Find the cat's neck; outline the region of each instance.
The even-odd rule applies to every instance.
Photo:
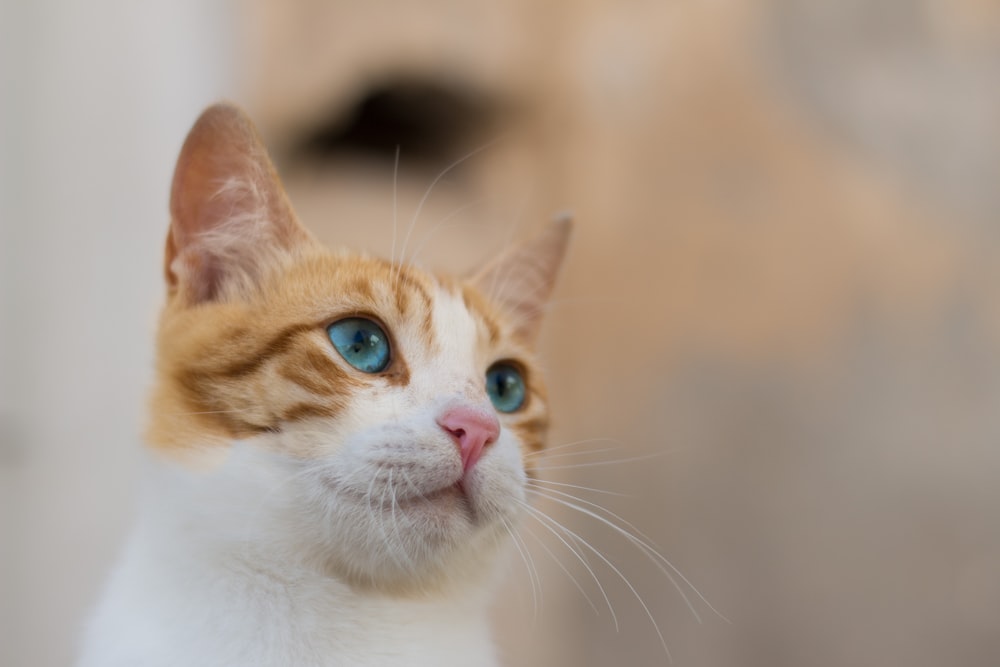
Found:
[[[490,581],[446,590],[399,595],[351,585],[335,575],[310,553],[307,536],[299,535],[296,518],[282,505],[279,485],[294,483],[293,478],[275,478],[273,463],[257,466],[256,453],[247,449],[209,473],[193,474],[168,462],[150,462],[140,519],[112,581],[111,592],[96,621],[119,624],[149,646],[137,646],[135,655],[163,652],[170,660],[134,664],[165,665],[335,665],[495,665],[487,621]],[[125,616],[130,608],[152,611],[139,620]],[[214,656],[175,653],[175,651],[224,651]],[[172,626],[186,636],[171,635]]]

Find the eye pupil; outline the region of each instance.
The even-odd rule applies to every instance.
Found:
[[[500,362],[491,366],[486,375],[486,384],[487,392],[494,406],[498,411],[507,413],[516,411],[523,406],[526,396],[526,388],[521,372],[512,364]]]
[[[335,348],[348,363],[362,372],[375,373],[382,371],[388,366],[390,359],[387,337],[379,325],[367,318],[348,318],[331,324],[327,330],[329,337]]]

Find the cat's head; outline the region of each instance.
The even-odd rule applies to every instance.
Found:
[[[538,237],[506,251],[467,280],[444,278],[369,256],[326,250],[299,224],[266,152],[247,116],[233,106],[219,105],[208,109],[193,127],[180,154],[173,183],[165,268],[168,296],[158,335],[157,376],[149,441],[158,454],[202,475],[222,474],[237,451],[251,451],[258,466],[268,467],[273,488],[259,489],[284,507],[297,544],[287,546],[322,560],[333,573],[356,584],[384,589],[432,586],[461,570],[475,576],[479,560],[490,560],[523,501],[531,452],[544,446],[548,420],[547,397],[532,349],[569,235],[568,222],[551,223]]]

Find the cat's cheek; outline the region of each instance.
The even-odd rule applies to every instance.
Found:
[[[338,442],[342,439],[345,430],[340,420],[318,417],[282,425],[278,431],[269,435],[267,442],[268,448],[274,453],[290,456],[302,461],[312,461],[323,463],[335,455],[339,449]]]

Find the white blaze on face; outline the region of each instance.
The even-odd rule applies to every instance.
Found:
[[[436,345],[432,349],[419,351],[429,357],[413,365],[414,371],[411,383],[415,391],[439,407],[450,401],[459,400],[474,405],[490,405],[485,393],[484,366],[485,360],[482,350],[482,343],[476,323],[468,311],[460,295],[439,288],[434,296],[432,320]]]

